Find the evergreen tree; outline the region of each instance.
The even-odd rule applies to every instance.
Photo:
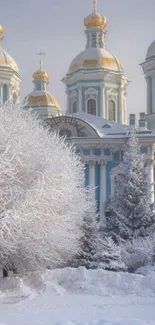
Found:
[[[95,213],[94,211],[91,211],[85,215],[83,219],[83,223],[81,227],[81,231],[80,246],[79,252],[75,257],[70,266],[75,267],[83,266],[89,269],[97,268],[97,255],[99,239],[98,234],[97,227],[97,223]]]
[[[121,249],[115,244],[111,238],[105,238],[104,228],[100,226],[102,225],[97,223],[97,218],[95,212],[95,202],[91,199],[91,195],[89,192],[88,197],[88,202],[89,208],[86,210],[88,211],[85,215],[83,219],[83,223],[81,229],[80,249],[78,255],[77,253],[75,257],[70,266],[75,267],[83,266],[89,269],[101,268],[107,270],[115,271],[126,270],[126,266],[121,259]]]
[[[103,238],[99,238],[98,255],[98,267],[99,267],[106,270],[115,271],[126,271],[127,268],[126,267],[122,260],[121,252],[121,248],[115,244],[111,237],[105,237],[102,239]]]
[[[114,196],[111,200],[109,207],[109,212],[107,218],[107,223],[106,230],[109,236],[111,236],[117,243],[120,240],[130,240],[139,236],[143,237],[147,236],[150,232],[154,230],[155,221],[155,217],[150,206],[151,189],[151,185],[149,181],[149,169],[146,165],[146,160],[140,152],[140,148],[136,134],[132,134],[128,141],[124,151],[123,160],[121,164],[119,165],[118,172],[115,179],[115,185]]]

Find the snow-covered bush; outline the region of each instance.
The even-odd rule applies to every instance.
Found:
[[[0,107],[0,265],[3,267],[13,267],[19,269],[29,269],[48,266],[53,267],[61,265],[73,256],[78,249],[78,243],[80,234],[79,227],[84,214],[86,213],[88,206],[86,199],[86,191],[83,187],[84,171],[84,167],[73,148],[68,146],[63,139],[45,129],[31,113],[23,110],[18,105],[14,106],[10,103]]]
[[[145,168],[147,163],[143,156],[140,152],[140,147],[138,143],[138,139],[136,135],[132,134],[128,141],[124,151],[123,160],[119,165],[117,174],[115,178],[115,184],[114,197],[112,198],[108,208],[107,223],[106,230],[109,236],[111,236],[117,243],[121,240],[132,240],[132,238],[140,236],[145,237],[155,230],[155,215],[152,211],[150,205],[151,189],[151,185],[149,179],[149,168]]]
[[[155,243],[154,239],[151,235],[150,237],[133,239],[132,241],[127,241],[122,247],[122,259],[125,264],[126,265],[129,272],[135,272],[137,269],[147,265],[152,265],[154,260],[154,247]]]

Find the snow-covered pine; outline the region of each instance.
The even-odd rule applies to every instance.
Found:
[[[88,190],[87,200],[88,208],[85,214],[83,219],[83,223],[81,225],[80,251],[76,254],[75,253],[74,259],[70,262],[70,266],[75,267],[83,266],[87,268],[88,269],[92,269],[97,268],[98,264],[97,257],[99,238],[97,224],[97,218],[95,210],[96,210],[95,203],[95,202],[92,197],[93,197],[93,190],[92,188],[89,192]]]
[[[86,191],[83,187],[84,173],[84,167],[73,148],[68,146],[63,139],[43,128],[36,118],[29,112],[25,111],[18,105],[14,106],[11,102],[0,106],[0,220],[0,266],[5,267],[13,267],[19,270],[26,269],[34,269],[47,266],[54,267],[62,265],[77,252],[80,233],[79,229],[84,215],[87,211],[88,206],[86,198]]]
[[[144,237],[154,230],[155,222],[155,217],[150,206],[151,189],[151,185],[149,181],[149,169],[146,165],[146,160],[140,152],[140,148],[136,134],[133,133],[129,139],[126,146],[124,151],[123,160],[119,166],[117,174],[115,180],[115,185],[114,196],[111,200],[109,208],[109,214],[107,217],[107,223],[106,230],[109,236],[111,236],[118,243],[120,239],[123,240],[130,240],[134,237],[140,236]]]
[[[97,258],[98,262],[98,267],[106,270],[115,271],[126,271],[127,269],[126,265],[125,264],[122,260],[121,251],[122,253],[121,247],[120,247],[114,243],[114,241],[109,237],[105,237],[103,238],[99,237],[99,241]]]

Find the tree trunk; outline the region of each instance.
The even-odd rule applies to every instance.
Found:
[[[3,268],[3,278],[6,278],[8,275],[8,271],[7,270]]]

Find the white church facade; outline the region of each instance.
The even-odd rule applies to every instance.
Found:
[[[39,69],[33,75],[34,90],[24,98],[25,109],[30,109],[37,113],[40,119],[50,126],[50,130],[58,132],[60,136],[66,136],[66,141],[75,145],[77,151],[85,165],[85,177],[84,186],[90,186],[95,187],[94,195],[96,200],[97,210],[100,220],[104,220],[105,216],[105,206],[107,201],[112,197],[115,184],[115,175],[119,164],[122,158],[124,145],[134,128],[138,136],[142,154],[146,154],[146,158],[150,167],[150,180],[152,187],[151,203],[154,203],[154,174],[155,130],[155,40],[150,46],[147,53],[146,59],[141,65],[146,77],[147,91],[147,114],[141,112],[137,124],[135,114],[130,114],[128,122],[126,98],[126,89],[129,84],[129,79],[124,73],[123,68],[117,58],[107,48],[106,40],[107,26],[107,19],[97,12],[97,1],[94,1],[94,6],[93,11],[89,16],[84,19],[85,32],[86,36],[86,45],[84,50],[73,59],[65,76],[62,80],[66,87],[67,107],[64,113],[55,97],[48,91],[49,75],[43,69],[41,60]],[[20,94],[20,89],[21,79],[17,64],[4,50],[2,44],[4,31],[0,25],[0,99],[2,104],[11,99],[16,102]]]

